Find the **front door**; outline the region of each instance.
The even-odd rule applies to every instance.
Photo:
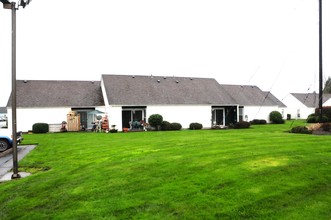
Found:
[[[224,108],[217,108],[212,110],[212,117],[213,125],[219,125],[224,126],[225,124],[225,112]]]

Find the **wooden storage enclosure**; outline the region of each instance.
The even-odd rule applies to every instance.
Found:
[[[70,111],[67,115],[67,130],[70,131],[80,131],[80,126],[81,122],[80,118],[80,114],[76,114],[78,113],[74,111]]]

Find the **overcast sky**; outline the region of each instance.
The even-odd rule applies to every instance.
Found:
[[[270,91],[282,100],[289,92],[309,92],[318,91],[318,0],[161,0],[101,0],[97,1],[83,0],[54,1],[48,0],[33,0],[26,8],[17,11],[17,79],[62,80],[100,80],[101,74],[118,74],[202,77],[215,78],[220,84],[232,84],[257,85],[263,90]],[[0,106],[5,106],[11,91],[11,11],[0,7]],[[331,1],[323,1],[324,77],[331,76]]]

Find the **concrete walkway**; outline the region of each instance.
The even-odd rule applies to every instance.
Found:
[[[11,180],[11,175],[12,177],[13,172],[8,172],[12,170],[13,168],[13,158],[12,149],[9,150],[0,154],[0,182],[8,181]],[[37,146],[35,145],[21,145],[23,146],[18,146],[18,162],[32,150]],[[25,177],[31,174],[28,173],[22,172],[21,172],[19,173],[22,176],[20,177]]]

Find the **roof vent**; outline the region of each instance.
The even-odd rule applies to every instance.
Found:
[[[134,74],[133,76],[132,74],[132,78],[135,78]]]
[[[160,83],[160,80],[157,80],[158,83]]]
[[[166,79],[168,77],[164,76],[163,79]]]
[[[96,83],[94,82],[96,81],[91,81],[92,84]]]
[[[193,78],[190,78],[190,80],[193,80]]]
[[[176,79],[176,83],[179,83],[178,79],[177,81]]]
[[[29,81],[25,80],[22,82],[26,83]]]

